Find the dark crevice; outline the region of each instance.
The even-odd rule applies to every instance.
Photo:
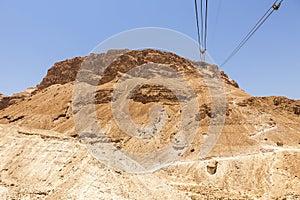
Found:
[[[19,116],[19,117],[12,119],[9,120],[9,123],[12,123],[20,120],[24,118],[26,116]]]

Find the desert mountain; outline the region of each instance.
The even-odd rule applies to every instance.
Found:
[[[254,97],[242,90],[235,81],[231,79],[215,65],[199,62],[194,62],[171,53],[148,49],[131,51],[127,50],[112,50],[102,54],[93,54],[86,57],[79,57],[56,63],[50,69],[40,84],[21,93],[10,96],[0,95],[0,198],[15,199],[29,198],[36,199],[223,199],[282,199],[286,198],[295,199],[300,198],[300,101],[288,99],[284,97]],[[111,108],[114,99],[113,92],[117,83],[128,72],[138,66],[154,63],[178,71],[189,83],[196,96],[199,110],[188,120],[197,124],[195,137],[176,161],[149,174],[132,174],[104,164],[97,160],[89,151],[76,125],[76,116],[79,112],[78,103],[74,102],[74,88],[79,73],[86,73],[90,84],[95,86],[95,112],[101,126],[110,143],[118,149],[129,152],[147,153],[166,147],[175,137],[181,124],[183,111],[180,105],[180,100],[188,102],[192,98],[184,95],[174,95],[174,91],[159,84],[143,84],[129,98],[129,111],[133,122],[141,126],[145,126],[151,123],[150,108],[157,104],[163,106],[166,112],[166,122],[155,139],[141,139],[125,134],[114,119]],[[217,124],[222,117],[224,119],[219,137],[211,150],[205,157],[199,158],[206,137],[210,137],[209,127]],[[222,80],[225,101],[215,100],[207,86],[218,79]],[[91,64],[93,73],[99,74],[98,64],[107,66],[99,80],[88,72],[79,70],[85,62]],[[93,139],[89,144],[104,142]],[[149,71],[148,77],[155,72]],[[119,108],[125,107],[121,102]],[[150,134],[146,130],[144,134]],[[195,66],[199,66],[196,71]]]

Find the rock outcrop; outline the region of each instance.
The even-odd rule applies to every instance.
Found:
[[[83,62],[87,57],[75,57],[75,58],[55,63],[48,71],[46,76],[43,79],[41,83],[37,85],[37,90],[42,90],[53,85],[60,84],[62,85],[68,83],[73,82],[76,78],[78,72]],[[89,59],[96,62],[91,65],[96,67],[90,70],[94,72],[92,73],[99,73],[97,67],[100,65],[106,65],[111,62],[113,58],[117,57],[122,54],[128,51],[129,50],[111,50],[104,54],[95,54],[89,55]]]
[[[0,110],[4,109],[9,106],[15,104],[24,100],[24,99],[29,97],[35,92],[36,88],[29,88],[24,91],[19,93],[17,93],[11,96],[7,96],[2,94],[0,94]]]

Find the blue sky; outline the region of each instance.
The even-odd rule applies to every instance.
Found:
[[[9,94],[16,93],[39,83],[45,75],[47,71],[55,62],[78,56],[86,55],[101,42],[110,37],[121,32],[135,28],[150,27],[157,27],[173,29],[187,35],[196,40],[196,32],[193,0],[129,0],[123,1],[111,0],[61,1],[55,0],[49,1],[27,0],[29,1],[0,0],[0,93]],[[259,96],[276,95],[286,96],[290,98],[300,99],[300,11],[300,0],[285,0],[279,10],[275,12],[241,50],[238,54],[231,59],[222,69],[232,78],[238,82],[241,88],[253,95]],[[274,0],[254,0],[250,1],[234,0],[209,0],[208,32],[207,45],[209,53],[217,65],[221,64],[239,42],[271,5]]]

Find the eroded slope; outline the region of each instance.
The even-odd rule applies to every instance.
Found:
[[[163,147],[172,141],[180,126],[181,110],[178,99],[169,89],[158,84],[143,85],[132,94],[129,100],[131,117],[135,123],[144,126],[152,122],[148,111],[155,103],[164,106],[168,116],[166,123],[156,140],[141,141],[124,133],[113,120],[111,105],[114,86],[125,73],[137,66],[149,63],[156,63],[167,66],[180,72],[190,83],[197,96],[200,111],[191,119],[199,123],[195,139],[178,161],[150,175],[133,175],[103,165],[90,155],[85,145],[81,143],[75,127],[73,97],[73,84],[81,64],[87,57],[80,57],[57,63],[49,70],[47,75],[36,89],[10,97],[0,96],[0,135],[1,139],[0,148],[1,159],[0,168],[0,194],[13,198],[86,199],[105,199],[109,198],[132,199],[173,199],[238,198],[251,199],[299,198],[300,192],[299,156],[300,146],[300,101],[288,99],[284,97],[253,97],[245,92],[223,72],[220,73],[226,96],[226,102],[216,102],[216,108],[226,106],[225,113],[212,109],[211,95],[203,78],[208,77],[212,79],[219,77],[219,71],[216,66],[203,63],[193,63],[202,66],[196,71],[192,62],[174,54],[155,50],[129,51],[114,51],[103,54],[89,56],[88,61],[93,64],[92,71],[97,71],[97,65],[102,64],[108,65],[100,81],[95,82],[96,78],[90,75],[91,84],[98,84],[95,94],[96,111],[99,122],[105,129],[105,134],[116,147],[131,152],[148,152]],[[211,152],[204,158],[198,158],[211,121],[221,115],[225,115],[225,122],[218,140]]]

